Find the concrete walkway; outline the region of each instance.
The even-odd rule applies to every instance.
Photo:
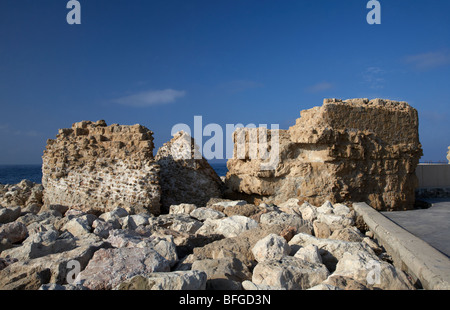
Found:
[[[426,199],[427,202],[432,203],[432,207],[426,209],[406,211],[386,212],[380,212],[385,216],[395,223],[419,238],[423,240],[450,258],[450,199]]]
[[[361,216],[368,227],[374,234],[376,238],[392,258],[395,266],[406,272],[413,277],[414,280],[418,279],[424,288],[430,290],[450,290],[450,258],[421,238],[408,231],[390,219],[386,215],[393,216],[397,216],[393,213],[386,213],[382,214],[363,202],[359,203],[353,203],[353,207],[358,216]],[[448,217],[450,213],[440,211],[441,206],[446,209],[447,204],[441,205],[435,204],[432,208],[438,206],[437,211],[431,210],[431,213],[436,215],[431,217],[426,213],[431,209],[412,211],[406,211],[400,212],[409,214],[401,215],[399,220],[404,226],[407,221],[410,229],[415,230],[414,224],[418,226],[416,230],[428,236],[430,240],[442,248],[442,245],[448,245],[440,236],[444,234],[448,235],[448,228],[444,229],[441,225],[444,223],[448,227]],[[437,233],[437,237],[430,233],[432,228]]]

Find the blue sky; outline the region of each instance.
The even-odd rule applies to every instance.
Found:
[[[420,112],[420,139],[424,149],[423,161],[444,161],[450,140],[450,2],[442,0],[381,0],[382,25],[367,25],[366,0],[281,0],[88,0],[81,0],[81,25],[67,25],[66,0],[1,0],[0,5],[0,164],[39,164],[47,139],[54,138],[59,128],[66,128],[76,121],[105,119],[108,124],[142,124],[153,131],[157,148],[170,139],[172,126],[181,122],[193,126],[194,115],[202,115],[203,123],[232,124],[280,124],[281,129],[292,126],[302,110],[322,105],[323,98],[383,98],[407,101]]]

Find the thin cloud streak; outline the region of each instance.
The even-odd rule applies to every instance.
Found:
[[[319,93],[328,90],[332,89],[336,86],[334,84],[327,82],[322,82],[313,85],[307,88],[307,91],[311,93]]]
[[[445,66],[450,65],[450,51],[446,50],[447,51],[441,51],[424,53],[420,54],[405,56],[404,60],[407,64],[411,65],[417,70],[421,71],[425,71]]]
[[[147,107],[156,105],[173,103],[178,99],[183,97],[186,95],[186,91],[182,91],[170,89],[166,89],[164,90],[152,90],[140,92],[132,95],[126,96],[119,98],[113,100],[113,102],[123,105],[134,107]]]

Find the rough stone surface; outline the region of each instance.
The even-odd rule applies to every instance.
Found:
[[[115,289],[120,290],[193,290],[205,290],[207,281],[207,276],[205,272],[194,270],[189,271],[159,272],[152,273],[145,276],[139,275],[135,276],[130,279],[125,281],[118,285]]]
[[[189,204],[181,203],[183,204],[175,205],[171,205],[169,209],[169,214],[175,214],[182,213],[189,214],[197,208],[197,206],[193,204]]]
[[[304,260],[289,256],[285,256],[278,260],[268,260],[257,264],[253,271],[252,282],[258,285],[264,284],[289,290],[301,290],[310,288],[323,282],[329,275],[327,268],[322,264],[313,264]]]
[[[307,261],[314,264],[319,264],[323,263],[318,247],[312,244],[302,247],[295,253],[294,257]]]
[[[206,220],[204,224],[198,231],[199,234],[221,234],[227,238],[239,236],[243,232],[257,227],[258,223],[254,220],[247,217],[238,215],[233,216],[215,220]]]
[[[84,210],[109,211],[119,206],[134,212],[150,211],[155,214],[160,214],[160,188],[158,175],[159,168],[153,157],[153,133],[142,125],[124,126],[114,124],[108,127],[104,121],[94,122],[82,121],[67,129],[60,129],[56,139],[47,141],[47,146],[44,152],[42,169],[43,173],[42,184],[44,188],[44,204],[57,204]]]
[[[414,208],[416,181],[415,171],[422,153],[418,132],[418,112],[406,103],[381,99],[351,99],[347,100],[325,99],[323,106],[314,108],[301,112],[301,118],[288,130],[268,130],[267,143],[274,149],[278,139],[279,150],[278,163],[273,170],[261,170],[261,164],[265,162],[263,155],[253,156],[248,147],[242,152],[243,146],[249,146],[256,142],[249,138],[258,135],[258,129],[245,128],[236,130],[234,137],[235,146],[233,159],[229,160],[227,164],[229,171],[226,178],[229,196],[241,196],[250,202],[283,203],[292,197],[293,192],[300,201],[306,201],[316,205],[328,200],[334,203],[349,201],[364,201],[377,210],[401,210]]]
[[[192,265],[192,270],[197,270],[205,272],[207,275],[206,289],[215,290],[237,290],[242,289],[241,282],[251,279],[251,274],[247,267],[239,260],[235,258],[225,257],[226,258],[201,260],[195,261]]]
[[[14,221],[19,217],[21,212],[21,208],[19,206],[13,207],[8,207],[4,208],[0,206],[0,224],[2,224],[9,223]]]
[[[221,197],[223,184],[222,181],[214,170],[198,151],[198,147],[190,136],[184,132],[181,131],[174,135],[173,139],[163,145],[157,152],[156,159],[161,168],[160,176],[162,193],[161,199],[162,213],[168,213],[171,205],[177,205],[183,203],[194,204],[199,207],[204,207],[211,197]]]
[[[252,249],[252,252],[257,262],[262,262],[266,260],[277,259],[290,254],[290,248],[288,244],[284,238],[275,234],[271,234],[258,241]]]
[[[76,283],[79,283],[90,289],[103,290],[112,289],[124,281],[131,278],[136,275],[148,275],[154,272],[167,272],[171,270],[168,261],[154,250],[150,248],[129,248],[125,247],[114,249],[101,249],[96,252],[84,270],[80,273],[76,279]]]

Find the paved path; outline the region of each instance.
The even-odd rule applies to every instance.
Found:
[[[425,201],[432,203],[432,207],[426,209],[407,211],[385,212],[380,212],[385,216],[417,237],[423,240],[450,258],[450,199],[446,199],[428,199]]]

